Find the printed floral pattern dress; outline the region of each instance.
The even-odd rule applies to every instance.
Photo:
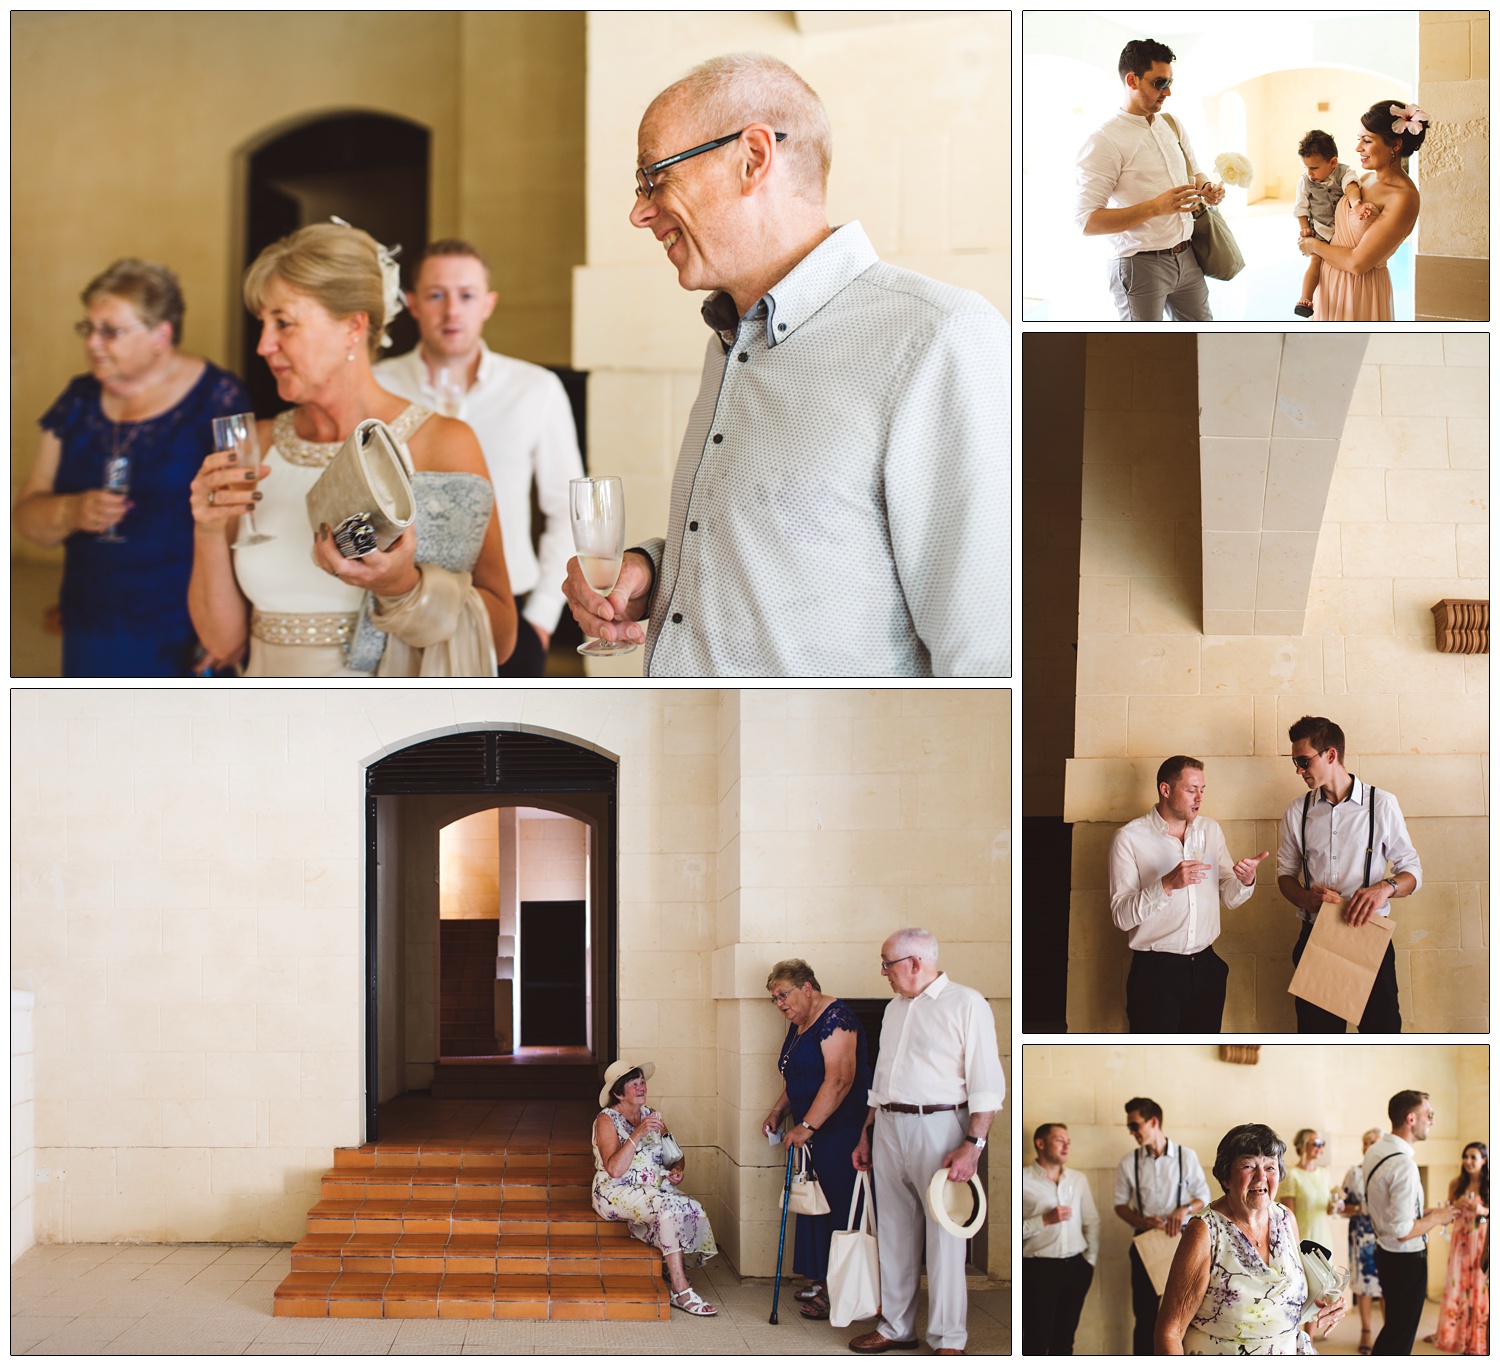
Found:
[[[1379,1281],[1374,1256],[1376,1242],[1372,1222],[1367,1213],[1349,1217],[1348,1225],[1349,1265],[1351,1272],[1350,1292],[1355,1296],[1366,1295],[1381,1299],[1383,1294]],[[1362,1165],[1356,1165],[1346,1174],[1344,1182],[1344,1196],[1347,1203],[1364,1207],[1365,1195]]]
[[[1488,1355],[1488,1276],[1484,1266],[1488,1221],[1466,1211],[1451,1226],[1449,1260],[1435,1344],[1442,1351],[1472,1355]]]
[[[654,1135],[633,1152],[631,1165],[620,1178],[611,1177],[604,1168],[595,1138],[592,1143],[597,1172],[592,1187],[592,1205],[599,1217],[613,1221],[628,1221],[631,1235],[659,1249],[664,1255],[681,1250],[685,1267],[702,1265],[718,1251],[706,1213],[700,1204],[666,1182],[659,1138]],[[633,1127],[612,1107],[601,1112],[611,1119],[622,1142],[629,1140]],[[642,1116],[657,1113],[643,1104]]]
[[[1283,1355],[1314,1354],[1309,1338],[1298,1326],[1309,1293],[1297,1243],[1291,1235],[1290,1215],[1283,1205],[1272,1204],[1270,1212],[1269,1265],[1263,1261],[1252,1242],[1231,1220],[1209,1207],[1198,1215],[1209,1229],[1211,1267],[1204,1299],[1182,1339],[1187,1355]]]

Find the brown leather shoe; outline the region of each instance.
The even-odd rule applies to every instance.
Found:
[[[848,1346],[851,1351],[862,1354],[876,1354],[891,1350],[914,1350],[920,1346],[919,1340],[895,1341],[885,1337],[877,1331],[873,1331],[848,1341]]]

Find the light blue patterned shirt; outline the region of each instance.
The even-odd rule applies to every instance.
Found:
[[[741,320],[727,294],[712,295],[702,311],[714,332],[676,467],[667,536],[640,545],[655,567],[645,669],[651,676],[1003,676],[1011,673],[1010,618],[1009,334],[1004,317],[981,296],[881,262],[857,221],[840,228],[811,252]]]

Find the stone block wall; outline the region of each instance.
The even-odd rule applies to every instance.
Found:
[[[1108,912],[1107,851],[1114,830],[1153,804],[1155,767],[1170,753],[1191,753],[1208,764],[1205,812],[1221,822],[1236,857],[1275,847],[1277,822],[1302,786],[1293,782],[1286,728],[1302,714],[1328,714],[1346,729],[1351,771],[1398,796],[1423,863],[1424,887],[1394,911],[1398,974],[1406,1028],[1419,1031],[1487,1029],[1487,657],[1437,654],[1430,606],[1444,596],[1487,598],[1488,342],[1482,335],[1380,335],[1370,338],[1349,405],[1317,540],[1303,631],[1294,635],[1205,635],[1201,621],[1197,376],[1192,338],[1165,338],[1146,355],[1124,338],[1090,336],[1087,354],[1075,746],[1066,779],[1065,818],[1074,824],[1068,1009],[1071,1030],[1123,1030],[1127,953]],[[1275,888],[1275,859],[1267,859],[1252,901],[1225,918],[1218,950],[1231,967],[1226,1029],[1291,1030],[1295,1019],[1287,989],[1296,918]]]
[[[12,991],[10,1018],[11,1055],[11,1210],[11,1258],[13,1262],[34,1244],[35,1132],[34,1074],[32,1017],[35,1001],[34,992]]]
[[[1301,1127],[1316,1128],[1327,1143],[1324,1160],[1335,1182],[1361,1158],[1361,1134],[1371,1127],[1389,1128],[1385,1104],[1399,1089],[1427,1090],[1438,1118],[1429,1139],[1415,1146],[1430,1204],[1445,1201],[1449,1181],[1458,1174],[1463,1144],[1488,1135],[1488,1065],[1484,1046],[1333,1044],[1264,1045],[1255,1066],[1223,1063],[1214,1044],[1148,1047],[1121,1045],[1028,1045],[1023,1048],[1024,1081],[1019,1162],[1035,1160],[1031,1134],[1043,1122],[1066,1123],[1073,1143],[1068,1166],[1087,1175],[1101,1225],[1101,1251],[1074,1348],[1079,1355],[1128,1354],[1131,1334],[1129,1248],[1130,1229],[1113,1211],[1114,1175],[1119,1161],[1135,1149],[1125,1126],[1124,1102],[1140,1095],[1163,1106],[1165,1134],[1195,1151],[1203,1164],[1213,1199],[1222,1193],[1210,1172],[1220,1138],[1236,1123],[1268,1123],[1288,1145]],[[1446,1239],[1433,1238],[1429,1248],[1429,1295],[1440,1298],[1446,1266]],[[1347,1262],[1344,1220],[1335,1220],[1335,1262]]]
[[[443,919],[500,919],[500,892],[499,879],[501,830],[497,811],[474,812],[440,831],[440,914]]]

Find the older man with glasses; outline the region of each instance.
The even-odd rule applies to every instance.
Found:
[[[658,240],[683,289],[711,292],[701,311],[711,333],[672,488],[667,534],[627,550],[616,586],[607,599],[594,592],[572,561],[564,591],[587,636],[645,642],[647,673],[654,676],[989,676],[1009,674],[1008,330],[1002,315],[979,295],[882,263],[858,221],[830,228],[824,204],[832,141],[823,103],[798,75],[774,57],[741,54],[708,61],[656,97],[641,120],[632,223]]]
[[[1411,895],[1421,886],[1422,869],[1396,797],[1362,782],[1344,768],[1345,735],[1329,718],[1304,716],[1289,728],[1293,764],[1307,791],[1289,804],[1282,818],[1278,851],[1278,888],[1303,922],[1293,953],[1293,966],[1301,961],[1315,921],[1324,906],[1345,903],[1342,914],[1349,925],[1360,926],[1376,916],[1388,916],[1390,900]],[[1361,1033],[1400,1033],[1401,1021],[1393,944],[1388,944],[1358,1028]],[[1299,1033],[1345,1033],[1345,1020],[1301,998],[1294,998]]]
[[[917,1348],[916,1314],[924,1241],[928,1282],[928,1342],[938,1355],[964,1355],[967,1339],[966,1241],[941,1226],[927,1207],[926,1194],[937,1170],[947,1167],[950,1181],[967,1182],[975,1176],[993,1119],[1006,1094],[993,1013],[980,992],[954,983],[938,967],[938,942],[928,931],[913,927],[897,931],[881,945],[881,970],[895,996],[884,1013],[865,1129],[852,1155],[855,1168],[874,1173],[879,1219],[879,1257],[882,1305],[876,1329],[849,1341],[850,1350],[864,1355]]]
[[[1162,112],[1172,88],[1174,52],[1152,38],[1128,42],[1119,56],[1118,71],[1126,92],[1121,109],[1087,139],[1077,156],[1078,195],[1074,220],[1085,236],[1108,235],[1112,249],[1109,283],[1120,321],[1160,321],[1165,310],[1169,320],[1212,321],[1206,282],[1191,246],[1194,210],[1222,202],[1225,190],[1197,169],[1190,141],[1178,123]]]

